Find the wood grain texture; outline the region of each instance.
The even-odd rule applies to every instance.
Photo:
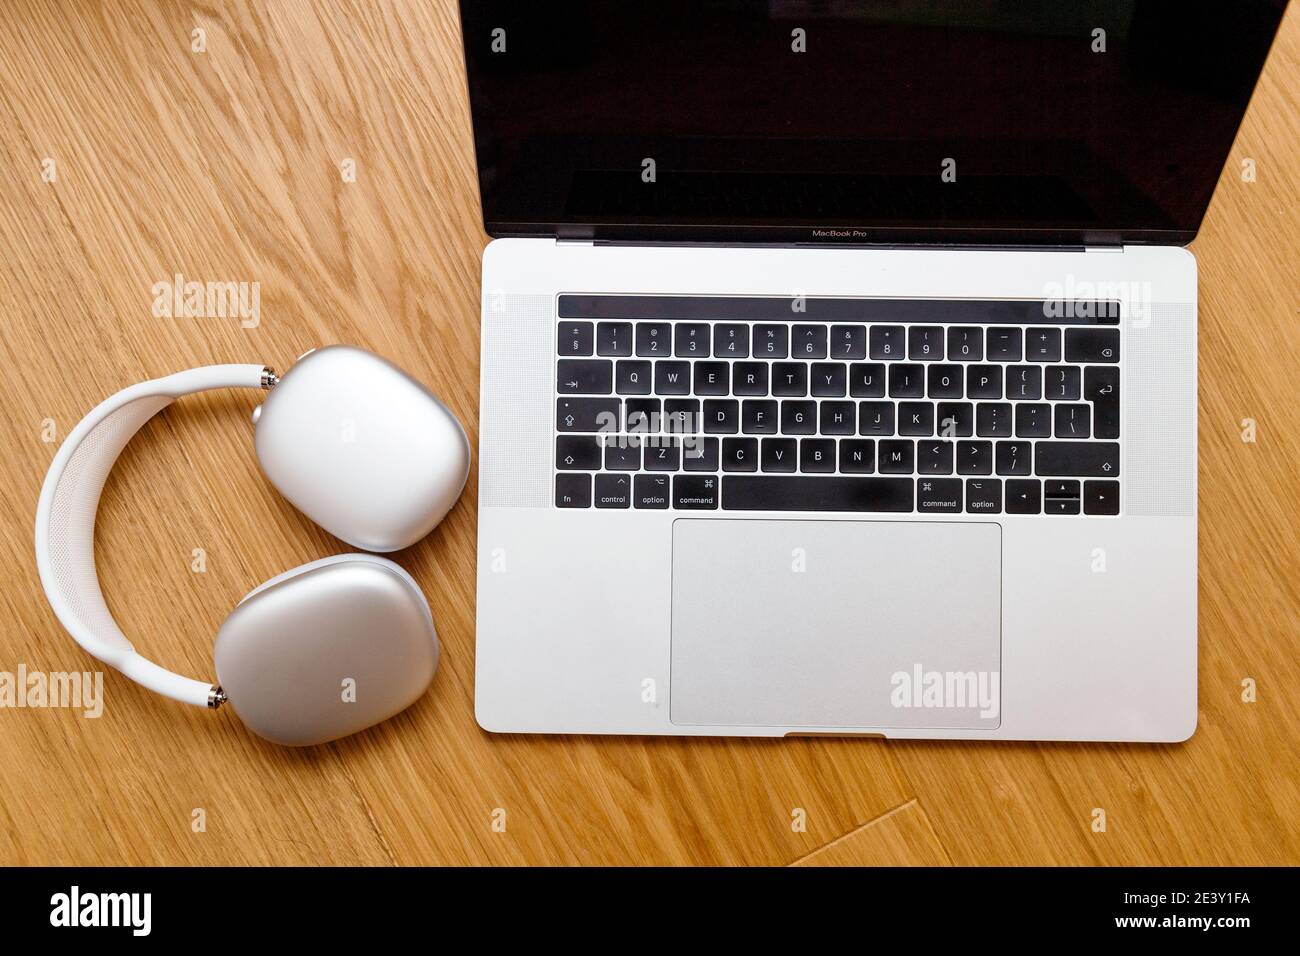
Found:
[[[871,865],[902,866],[945,866],[951,864],[918,801],[914,799],[795,862],[793,866],[833,867]]]
[[[229,715],[198,712],[157,699],[109,671],[104,717],[91,721],[64,709],[0,711],[0,864],[467,863],[1300,863],[1296,742],[1300,646],[1300,439],[1300,315],[1297,294],[1300,14],[1290,11],[1195,248],[1201,271],[1201,728],[1178,747],[940,744],[814,739],[767,741],[489,736],[472,719],[475,476],[459,506],[429,538],[398,556],[428,594],[445,650],[434,689],[405,715],[355,738],[303,754],[263,744]],[[3,578],[0,671],[89,669],[92,663],[59,628],[38,587],[30,532],[40,482],[58,444],[41,441],[47,420],[61,437],[97,400],[131,382],[202,363],[262,360],[281,367],[320,342],[351,341],[387,355],[425,380],[476,434],[480,225],[457,17],[452,1],[188,5],[146,1],[77,5],[45,1],[0,5],[0,298],[4,458],[0,465],[0,574]],[[185,400],[151,422],[132,443],[107,484],[98,522],[99,567],[111,608],[142,651],[187,674],[210,672],[210,636],[243,593],[280,570],[345,548],[288,507],[260,478],[248,438],[253,396],[231,392]],[[191,280],[259,282],[261,320],[153,317],[151,286],[178,273]],[[1258,681],[1258,702],[1240,702],[1242,677]],[[1255,419],[1260,440],[1240,441],[1241,419]],[[1090,831],[1092,808],[1107,810],[1107,832]],[[1240,180],[1244,157],[1256,160],[1257,182]],[[206,51],[191,51],[193,29],[205,30]],[[192,571],[193,549],[204,549],[207,571]],[[355,183],[339,175],[348,158],[357,166]],[[44,160],[54,160],[55,182],[41,179]]]

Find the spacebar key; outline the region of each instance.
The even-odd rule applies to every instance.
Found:
[[[912,478],[872,477],[837,477],[758,475],[724,476],[722,491],[722,510],[770,511],[909,512],[913,510],[914,487]]]

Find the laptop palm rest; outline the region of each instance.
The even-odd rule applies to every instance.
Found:
[[[1001,527],[993,523],[838,520],[678,519],[673,534],[670,718],[679,725],[868,729],[995,728],[1000,724]]]

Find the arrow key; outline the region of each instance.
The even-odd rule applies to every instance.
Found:
[[[1085,515],[1117,515],[1119,511],[1119,482],[1111,480],[1089,480],[1084,482],[1083,502]]]
[[[1042,493],[1040,481],[1032,479],[1009,479],[1006,483],[1005,510],[1010,514],[1039,514],[1041,510],[1041,497]]]

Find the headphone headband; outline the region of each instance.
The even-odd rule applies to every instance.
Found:
[[[59,621],[86,651],[148,689],[188,704],[216,708],[224,698],[215,685],[175,674],[139,655],[120,629],[104,602],[94,561],[94,527],[99,500],[108,475],[126,444],[150,418],[177,398],[199,392],[224,388],[270,388],[276,381],[273,371],[261,365],[230,364],[200,367],[128,387],[101,402],[71,432],[55,456],[42,487],[35,521],[35,546],[40,579]]]

